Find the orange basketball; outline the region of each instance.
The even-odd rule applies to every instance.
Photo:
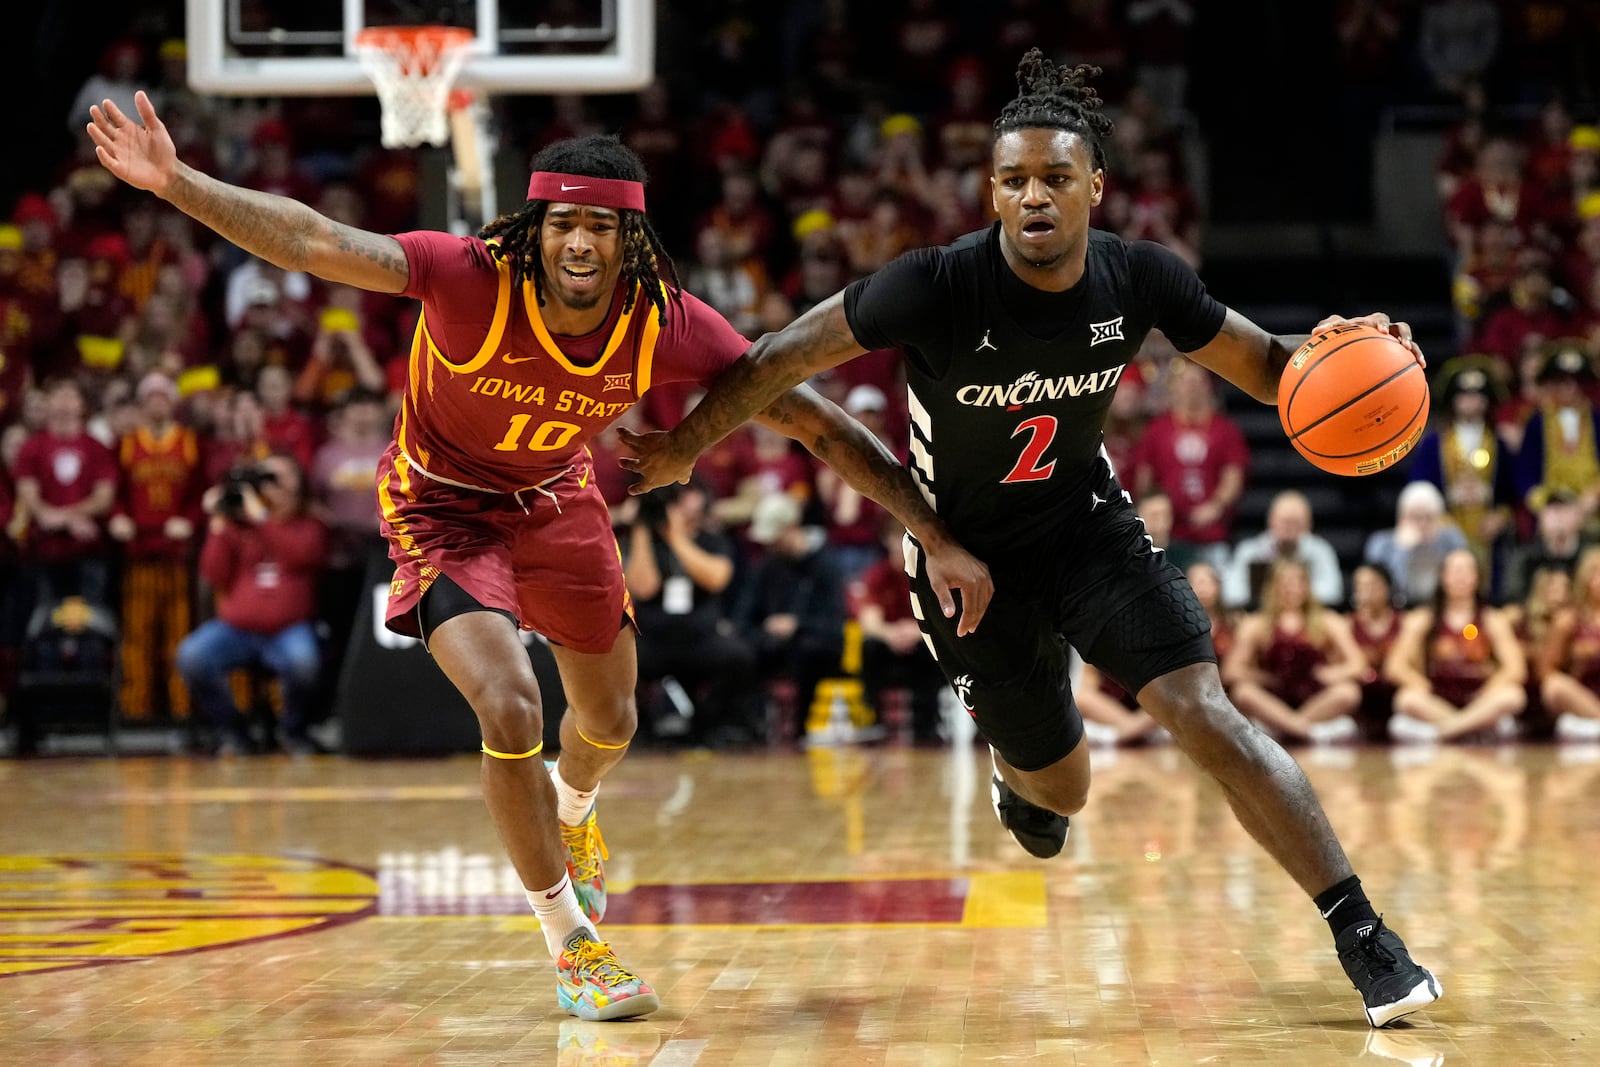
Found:
[[[1341,324],[1312,335],[1292,356],[1279,383],[1278,404],[1282,427],[1294,447],[1315,466],[1337,475],[1368,475],[1394,466],[1416,445],[1427,423],[1430,395],[1424,371],[1405,344],[1372,326]]]

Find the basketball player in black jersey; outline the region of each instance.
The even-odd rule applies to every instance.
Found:
[[[1066,643],[1123,686],[1221,786],[1242,823],[1307,892],[1329,923],[1342,965],[1365,1001],[1369,1023],[1381,1027],[1437,999],[1441,987],[1376,915],[1299,766],[1228,703],[1220,683],[1207,615],[1183,576],[1150,542],[1100,443],[1114,389],[1150,329],[1159,328],[1178,349],[1264,403],[1274,403],[1281,370],[1305,337],[1276,337],[1211,298],[1193,271],[1168,249],[1088,228],[1105,183],[1102,144],[1112,128],[1089,81],[1096,68],[1057,68],[1034,49],[1018,66],[1019,93],[994,124],[992,192],[1000,223],[941,248],[915,250],[821,304],[784,330],[761,338],[671,433],[629,437],[638,492],[687,478],[697,455],[802,380],[870,350],[897,346],[905,353],[911,397],[911,465],[919,487],[958,540],[990,566],[995,592],[980,625],[934,609],[923,553],[913,539],[905,543],[915,613],[943,670],[994,751],[996,814],[1020,844],[1035,856],[1054,856],[1065,845],[1067,818],[1086,802],[1091,766],[1069,684]],[[1416,351],[1408,326],[1373,314],[1358,320],[1386,329]]]

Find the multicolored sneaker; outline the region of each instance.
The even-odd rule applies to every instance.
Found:
[[[621,966],[608,942],[593,939],[589,930],[581,929],[567,941],[565,949],[557,959],[558,1000],[563,1010],[586,1021],[606,1021],[644,1015],[659,1009],[659,998],[653,988]]]
[[[593,808],[583,823],[575,827],[560,825],[561,835],[567,850],[567,868],[575,894],[586,916],[591,922],[600,923],[606,911],[607,896],[603,862],[609,856],[598,827],[595,812]]]

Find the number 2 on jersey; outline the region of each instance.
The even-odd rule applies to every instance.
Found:
[[[1053,415],[1041,415],[1021,421],[1012,434],[1013,439],[1026,430],[1030,435],[1017,462],[1007,476],[1002,479],[1002,483],[1017,483],[1049,479],[1056,464],[1054,458],[1042,466],[1038,463],[1053,441],[1058,425],[1057,417]]]

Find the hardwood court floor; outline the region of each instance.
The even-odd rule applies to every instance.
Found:
[[[1370,1032],[1312,906],[1242,833],[1216,791],[1170,749],[1097,757],[1097,784],[1061,859],[1035,862],[1002,834],[989,811],[986,767],[979,754],[852,749],[737,756],[634,754],[607,783],[600,799],[613,897],[606,927],[623,957],[660,989],[663,1010],[634,1024],[581,1024],[558,1012],[544,946],[479,803],[475,758],[425,762],[145,759],[0,761],[0,1061],[9,1064],[317,1064],[751,1064],[1322,1064],[1504,1065],[1600,1063],[1600,751],[1488,747],[1427,753],[1356,750],[1300,753],[1377,904],[1443,981],[1447,999],[1406,1030]]]

